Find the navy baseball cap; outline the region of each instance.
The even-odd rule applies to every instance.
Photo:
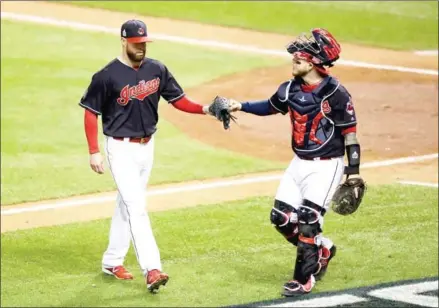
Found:
[[[147,28],[144,22],[139,20],[127,20],[121,27],[121,37],[126,38],[128,42],[133,43],[138,43],[149,42],[153,41],[147,36]]]

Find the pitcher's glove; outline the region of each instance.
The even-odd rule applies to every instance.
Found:
[[[332,210],[337,213],[341,215],[349,215],[353,213],[357,210],[360,205],[365,192],[367,189],[367,185],[361,177],[349,178],[349,174],[344,183],[340,184],[337,188],[332,199]]]
[[[229,129],[230,125],[230,120],[233,120],[235,123],[236,117],[232,115],[229,111],[230,101],[229,99],[224,97],[216,96],[211,104],[208,109],[210,114],[217,118],[219,121],[223,122],[223,125],[225,130]]]

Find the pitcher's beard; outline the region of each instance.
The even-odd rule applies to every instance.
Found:
[[[140,53],[142,54],[127,52],[127,55],[130,60],[135,63],[141,62],[144,58],[145,56],[145,52]]]

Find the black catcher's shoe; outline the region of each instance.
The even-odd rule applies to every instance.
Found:
[[[315,284],[315,279],[313,275],[311,275],[311,276],[306,284],[301,284],[296,280],[292,280],[284,284],[283,289],[282,295],[286,297],[291,297],[303,295],[310,293],[312,289]]]

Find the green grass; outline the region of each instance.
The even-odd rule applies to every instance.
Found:
[[[413,50],[430,48],[434,49],[438,48],[438,1],[391,1],[387,2],[379,1],[343,1],[339,2],[321,1],[292,2],[288,1],[151,1],[144,2],[134,1],[77,1],[69,3],[76,5],[102,8],[119,11],[133,12],[146,15],[197,21],[204,23],[246,28],[264,31],[295,35],[315,27],[323,27],[329,29],[340,41],[398,49],[406,49]]]
[[[279,298],[281,285],[291,277],[295,253],[294,247],[285,241],[271,226],[268,218],[272,203],[271,197],[261,197],[236,202],[149,214],[161,253],[164,269],[172,276],[169,284],[157,295],[153,296],[147,293],[133,251],[129,251],[125,264],[135,273],[135,280],[129,282],[117,281],[100,273],[100,261],[107,244],[109,220],[5,233],[1,235],[1,306],[216,306],[237,304]],[[362,205],[356,213],[350,216],[340,216],[330,212],[325,218],[324,232],[337,244],[338,253],[331,263],[328,273],[323,280],[316,285],[315,292],[343,289],[406,279],[437,276],[438,269],[437,232],[438,198],[436,189],[396,186],[370,186]]]
[[[2,205],[28,201],[110,190],[115,189],[109,172],[102,178],[92,172],[88,163],[88,154],[83,126],[83,109],[77,105],[79,100],[90,81],[92,74],[119,54],[120,47],[118,37],[109,34],[82,32],[31,24],[2,21],[1,96],[1,186]],[[157,135],[155,162],[151,180],[152,184],[216,177],[281,168],[279,164],[252,158],[208,146],[190,139],[162,118],[159,122],[159,131]],[[233,72],[259,67],[279,64],[281,60],[223,52],[174,43],[155,42],[151,45],[149,55],[165,63],[185,89]],[[211,125],[220,125],[213,120]],[[161,104],[166,105],[166,101],[162,100]],[[100,128],[100,140],[103,141]],[[206,105],[210,102],[199,102]],[[195,122],[198,115],[194,115]]]

